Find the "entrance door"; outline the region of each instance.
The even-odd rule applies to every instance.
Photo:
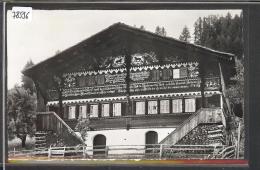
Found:
[[[145,140],[146,144],[145,142],[146,146],[146,153],[151,153],[155,150],[153,149],[158,147],[160,146],[154,144],[158,144],[158,136],[157,132],[153,131],[150,131],[146,133],[146,138]]]
[[[103,135],[97,135],[94,137],[93,144],[93,156],[97,157],[101,156],[102,157],[106,155],[106,137]]]

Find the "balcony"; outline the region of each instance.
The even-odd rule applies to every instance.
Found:
[[[169,114],[165,114],[147,115],[143,115],[123,116],[108,117],[96,118],[90,118],[90,126],[91,130],[115,129],[121,129],[142,128],[163,127],[178,127],[181,123],[192,115],[192,113],[173,113]],[[73,129],[74,129],[77,123],[77,119],[72,119],[74,120],[63,120]]]
[[[133,82],[130,83],[130,93],[133,95],[137,94],[141,94],[158,93],[159,90],[161,94],[162,93],[178,92],[195,91],[200,91],[201,79],[198,77],[194,78],[183,78],[175,79],[164,81],[155,81]],[[79,87],[67,88],[63,90],[63,94],[64,99],[71,99],[88,98],[116,96],[122,96],[126,95],[127,90],[126,89],[126,84],[124,83],[122,84],[117,84],[103,85],[87,87]],[[205,90],[218,90],[220,87],[220,77],[210,77],[205,79]],[[58,100],[58,95],[56,90],[49,90],[48,92],[50,100]]]

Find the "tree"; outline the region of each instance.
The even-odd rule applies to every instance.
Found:
[[[58,109],[58,114],[62,119],[63,117],[63,105],[62,100],[63,102],[63,98],[62,94],[65,87],[64,82],[65,81],[63,76],[61,75],[52,75],[53,83],[54,81],[54,86],[58,95],[59,106],[58,108],[59,110]]]
[[[232,105],[232,111],[234,115],[231,116],[231,121],[230,125],[231,131],[234,135],[234,137],[238,140],[236,141],[240,141],[239,146],[239,151],[237,152],[241,151],[242,155],[238,155],[242,157],[244,152],[245,136],[245,128],[243,119],[244,117],[244,72],[243,61],[241,60],[236,60],[236,75],[230,79],[234,80],[234,84],[227,88],[227,96],[229,99]],[[240,137],[238,132],[238,131],[240,131]]]
[[[22,146],[24,149],[25,145],[27,136],[33,136],[33,135],[35,131],[35,124],[34,122],[36,117],[35,113],[36,107],[36,96],[30,94],[30,89],[26,90],[22,87],[16,86],[14,88],[8,91],[7,98],[7,105],[8,127],[8,135],[9,139],[16,137],[20,138],[22,142]]]
[[[185,25],[179,38],[181,41],[190,42],[191,37],[190,34],[188,27]]]
[[[155,34],[162,36],[166,36],[167,33],[164,27],[161,27],[157,26],[155,30]]]
[[[232,103],[234,114],[239,117],[243,117],[244,107],[244,69],[243,64],[241,60],[236,60],[236,75],[230,79],[236,82],[228,88],[227,89],[227,95],[230,100],[231,104]]]
[[[30,78],[24,75],[22,75],[22,86],[25,90],[29,90],[30,92],[30,94],[32,94],[36,92],[35,86],[33,80]],[[29,60],[24,67],[23,70],[25,70],[33,66],[35,64],[31,61],[33,60]]]
[[[78,122],[75,128],[76,131],[80,132],[82,139],[85,141],[87,137],[87,133],[90,129],[89,125],[90,123],[89,118],[83,119],[84,118],[79,118]]]
[[[145,28],[142,24],[140,27],[141,30],[145,30]]]
[[[197,44],[201,45],[202,44],[201,40],[202,38],[203,26],[202,28],[203,23],[202,25],[202,20],[200,16],[194,24],[194,43]]]
[[[227,15],[223,17],[224,16],[218,17],[220,16],[211,15],[203,18],[199,17],[194,24],[194,43],[200,45],[211,48],[216,50],[223,51],[235,54],[240,60],[242,57],[242,48],[242,17],[237,15],[236,14],[233,18],[229,12]]]

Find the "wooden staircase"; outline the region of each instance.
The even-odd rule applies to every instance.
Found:
[[[84,142],[82,138],[75,132],[72,129],[69,125],[54,112],[38,112],[37,115],[37,125],[36,130],[37,128],[36,137],[35,148],[42,149],[48,147],[47,144],[49,142],[45,141],[49,139],[47,139],[48,133],[46,132],[51,132],[56,134],[58,136],[63,136],[63,134],[69,135],[73,140],[78,141],[75,143],[80,144],[84,144]]]
[[[44,131],[37,131],[35,134],[35,149],[39,150],[41,149],[45,149],[46,147],[46,139],[47,133]]]
[[[224,132],[224,125],[218,125],[213,128],[215,129],[212,129],[207,132],[208,134],[207,136],[209,140],[211,145],[224,145],[225,143],[224,134],[223,136]]]
[[[174,145],[186,135],[190,132],[200,124],[214,124],[212,123],[220,124],[220,123],[225,125],[225,121],[222,109],[220,108],[202,108],[195,113],[186,120],[177,128],[160,142],[160,144],[163,144]],[[218,140],[218,141],[222,141],[223,136],[221,136],[221,133],[223,129],[223,125],[219,126],[218,127],[218,128],[211,130],[213,131],[208,131],[208,137],[213,141],[220,138],[222,140]],[[215,142],[211,143],[214,144],[214,143]]]

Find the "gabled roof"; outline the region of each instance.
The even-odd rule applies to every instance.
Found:
[[[116,23],[114,24],[92,36],[73,46],[52,57],[49,58],[23,71],[23,74],[30,76],[36,71],[40,71],[41,68],[45,68],[50,65],[50,69],[52,65],[59,64],[67,60],[72,60],[72,56],[75,56],[74,53],[77,53],[77,49],[81,47],[86,47],[91,46],[91,43],[95,42],[98,38],[99,37],[108,33],[112,31],[118,31],[122,30],[130,32],[134,32],[143,35],[158,39],[158,41],[171,42],[177,43],[178,44],[182,46],[194,48],[199,51],[201,51],[209,53],[217,57],[219,57],[228,61],[230,61],[233,59],[234,55],[230,53],[227,53],[215,50],[209,48],[194,44],[186,42],[170,37],[161,36],[156,34],[149,31],[143,30],[121,23]]]

